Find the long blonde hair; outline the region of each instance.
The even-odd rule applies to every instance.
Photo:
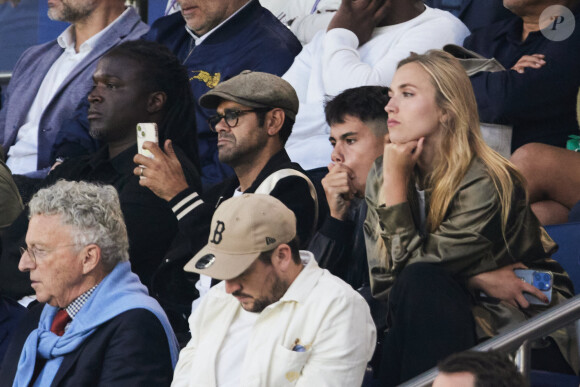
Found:
[[[477,106],[470,80],[458,60],[451,55],[441,50],[431,50],[422,55],[413,54],[399,63],[398,68],[409,63],[417,63],[428,73],[436,92],[435,99],[437,105],[446,116],[440,127],[442,131],[437,164],[426,180],[426,186],[432,190],[429,210],[427,216],[427,227],[430,233],[435,231],[441,224],[452,200],[474,157],[478,157],[484,163],[492,180],[501,203],[501,217],[502,233],[505,240],[505,232],[515,185],[524,186],[522,176],[509,161],[489,147],[484,141],[480,130]]]

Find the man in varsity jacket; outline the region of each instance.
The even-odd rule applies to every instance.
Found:
[[[144,147],[154,154],[153,160],[137,154],[133,160],[139,165],[133,172],[141,177],[140,184],[149,188],[157,195],[169,202],[178,220],[179,232],[166,259],[157,272],[153,281],[153,291],[169,314],[176,331],[187,332],[187,323],[191,302],[198,294],[203,295],[209,288],[211,281],[208,277],[198,281],[196,290],[183,271],[183,266],[208,240],[211,219],[215,210],[225,199],[245,193],[263,193],[273,195],[294,212],[297,218],[297,233],[302,247],[307,246],[316,226],[318,217],[318,201],[314,187],[299,165],[291,162],[283,146],[290,134],[298,108],[298,99],[291,85],[275,75],[247,70],[235,77],[218,85],[200,99],[200,105],[210,109],[217,109],[217,114],[209,118],[208,122],[213,131],[217,132],[219,160],[233,168],[235,172],[234,176],[211,188],[202,195],[187,185],[179,162],[175,156],[170,141],[165,142],[165,153],[155,144],[146,141]]]

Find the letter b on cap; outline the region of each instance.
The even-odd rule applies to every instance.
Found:
[[[214,229],[212,238],[210,242],[216,244],[220,244],[223,238],[222,234],[225,230],[225,224],[221,221],[218,220],[216,223],[215,229]]]

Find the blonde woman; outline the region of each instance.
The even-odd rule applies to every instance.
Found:
[[[549,299],[534,287],[519,280],[512,270],[526,267],[554,272],[554,288],[550,304],[555,304],[572,295],[571,283],[560,266],[549,258],[555,247],[527,205],[523,178],[509,162],[486,145],[481,137],[476,103],[469,79],[457,60],[447,53],[434,50],[422,55],[414,54],[399,63],[391,85],[391,99],[387,106],[389,135],[385,141],[384,156],[375,163],[367,181],[366,197],[369,208],[365,228],[372,292],[376,298],[388,300],[389,330],[385,337],[381,371],[383,385],[396,385],[430,368],[447,355],[473,346],[481,338],[497,334],[509,323],[521,321],[546,308]],[[534,294],[544,305],[530,305],[523,292]]]

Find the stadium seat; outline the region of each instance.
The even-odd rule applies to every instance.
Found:
[[[545,226],[546,230],[552,239],[559,245],[559,250],[551,257],[560,263],[569,275],[574,285],[575,294],[580,294],[580,222],[571,222],[555,225]]]

